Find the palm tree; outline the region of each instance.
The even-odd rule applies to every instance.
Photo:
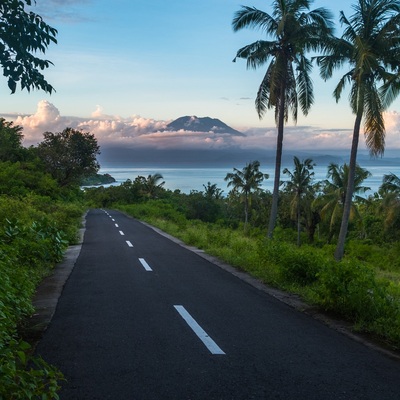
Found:
[[[396,0],[359,0],[353,6],[354,13],[348,20],[342,11],[340,15],[340,22],[345,28],[341,38],[332,40],[325,55],[316,57],[322,78],[326,80],[331,77],[334,70],[342,67],[345,63],[349,64],[349,69],[340,80],[333,93],[335,100],[338,102],[346,86],[350,84],[350,105],[355,117],[349,167],[349,177],[339,237],[335,255],[336,260],[341,260],[344,254],[344,245],[347,233],[354,187],[357,153],[361,123],[364,118],[364,132],[367,146],[373,156],[383,155],[385,144],[385,128],[383,114],[400,91],[400,77],[399,73],[400,55],[400,35],[399,24],[400,2]]]
[[[393,173],[388,173],[390,174],[385,174],[383,177],[382,184],[379,189],[380,192],[389,192],[397,194],[395,195],[400,195],[400,177],[399,177]]]
[[[207,182],[207,185],[203,185],[204,189],[205,189],[204,192],[205,197],[212,199],[218,200],[222,199],[223,195],[223,190],[217,187],[217,184],[212,184],[209,182]]]
[[[323,47],[324,41],[332,35],[333,29],[332,17],[330,12],[324,8],[320,8],[310,11],[311,0],[273,0],[272,7],[272,15],[252,7],[243,6],[235,14],[232,25],[235,32],[245,28],[259,28],[272,40],[259,40],[238,50],[235,58],[243,58],[247,60],[247,67],[255,69],[269,62],[266,73],[259,87],[255,102],[256,109],[260,120],[268,109],[275,109],[275,119],[278,131],[277,140],[273,197],[268,228],[268,237],[272,237],[277,218],[284,125],[287,121],[290,111],[296,123],[299,104],[303,114],[307,115],[314,100],[312,82],[310,78],[311,62],[306,56],[307,51],[318,51]]]
[[[347,194],[348,186],[348,182],[350,174],[350,167],[346,164],[340,166],[335,163],[330,163],[328,167],[327,177],[328,179],[322,182],[324,186],[323,193],[314,202],[313,207],[319,209],[322,220],[329,220],[329,235],[328,242],[330,241],[343,213],[343,209]],[[357,164],[354,179],[354,188],[352,196],[358,201],[362,201],[362,197],[357,195],[363,193],[371,189],[370,188],[362,185],[365,179],[371,176],[371,173]],[[351,215],[358,215],[357,207],[352,202]]]
[[[269,178],[269,174],[263,174],[260,170],[259,172],[260,162],[258,161],[254,161],[247,164],[242,170],[237,170],[239,169],[233,167],[234,173],[228,173],[224,179],[226,181],[228,181],[228,187],[232,186],[234,191],[242,194],[244,203],[245,225],[245,230],[248,222],[249,205],[251,198],[251,193],[259,189],[261,184],[263,180]]]
[[[152,175],[148,175],[144,182],[144,187],[143,191],[148,197],[153,198],[157,197],[157,194],[165,183],[165,181],[159,182],[164,179],[163,178],[163,177],[160,173],[156,173]]]
[[[291,204],[292,214],[295,214],[297,225],[297,246],[301,245],[300,233],[301,229],[300,219],[301,213],[302,203],[310,190],[312,181],[314,175],[313,168],[315,165],[312,160],[308,158],[302,162],[296,157],[294,157],[294,168],[293,172],[285,168],[282,173],[288,175],[290,180],[285,183],[286,188],[293,196]]]
[[[380,210],[385,216],[384,222],[386,231],[400,221],[400,177],[392,173],[386,175],[384,174],[382,184],[379,189],[379,194],[382,198]]]

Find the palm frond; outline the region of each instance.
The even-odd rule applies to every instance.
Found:
[[[388,173],[390,174],[385,174],[383,177],[382,184],[379,188],[386,192],[400,194],[400,177],[399,177],[393,173]]]
[[[302,112],[306,117],[308,114],[308,112],[314,102],[313,86],[312,81],[310,77],[310,73],[312,68],[311,62],[306,58],[302,56],[299,61],[297,70],[298,72],[297,80],[298,92],[298,97]]]
[[[267,13],[263,11],[259,10],[254,7],[242,6],[242,8],[234,14],[234,17],[232,23],[232,27],[235,32],[245,28],[254,28],[264,30],[269,33],[272,31],[276,31],[276,21]]]
[[[382,105],[385,110],[390,106],[400,93],[400,73],[397,72],[392,74],[387,74],[384,83],[380,89],[380,96],[382,100]]]
[[[385,147],[385,127],[383,115],[383,108],[378,90],[377,90],[375,85],[371,82],[368,88],[365,92],[364,111],[365,109],[365,131],[364,133],[367,147],[372,156],[383,155]]]
[[[247,68],[256,69],[261,66],[267,62],[269,58],[273,57],[274,53],[275,46],[276,46],[275,42],[265,41],[257,41],[253,43],[248,45],[238,50],[235,59],[232,61],[236,61],[236,58],[243,58],[247,60]]]
[[[333,96],[337,103],[338,102],[341,96],[343,91],[348,83],[352,81],[352,75],[351,71],[342,76],[334,90],[333,95]]]
[[[274,106],[275,105],[270,96],[271,94],[271,69],[273,69],[273,63],[271,63],[259,87],[256,97],[255,102],[255,106],[259,117],[261,120],[264,114],[265,114],[266,110]]]

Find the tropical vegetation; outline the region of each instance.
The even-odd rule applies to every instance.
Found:
[[[336,260],[340,260],[344,254],[344,249],[351,209],[355,180],[358,144],[362,121],[364,120],[364,132],[366,143],[372,155],[382,155],[385,149],[385,126],[383,114],[398,95],[399,91],[400,36],[400,4],[398,0],[358,0],[352,7],[354,12],[348,19],[342,11],[340,15],[340,23],[345,27],[341,38],[333,38],[324,48],[325,55],[316,57],[320,70],[322,78],[326,80],[332,77],[334,71],[348,65],[349,69],[342,77],[336,87],[333,94],[336,101],[340,99],[346,86],[350,84],[350,106],[355,118],[349,166],[349,175],[337,247],[335,253]]]
[[[0,143],[8,150],[0,153],[0,274],[1,278],[0,295],[0,399],[56,398],[62,373],[39,357],[33,356],[29,331],[27,322],[34,311],[31,303],[36,287],[47,275],[51,274],[55,264],[62,260],[66,247],[77,242],[77,234],[85,207],[83,196],[78,184],[62,185],[47,169],[46,162],[38,148],[32,147],[28,149],[22,146],[23,137],[21,128],[0,118]],[[84,176],[82,164],[87,166],[87,160],[93,160],[97,146],[92,147],[93,153],[87,155],[78,159],[67,142],[62,146],[57,145],[57,151],[74,159],[74,166],[70,173],[77,178],[79,173]],[[79,143],[85,143],[86,136],[82,133]],[[66,165],[72,164],[68,158],[62,158]],[[97,162],[93,162],[91,170],[96,170]],[[52,147],[48,143],[47,150]],[[93,138],[88,138],[90,144]]]
[[[251,203],[251,197],[252,193],[259,190],[263,180],[269,178],[269,174],[263,174],[260,170],[259,172],[260,162],[258,161],[254,161],[249,163],[241,170],[234,168],[234,172],[226,175],[225,179],[228,183],[228,187],[232,186],[234,192],[238,193],[242,196],[244,205],[244,226],[246,230],[248,222],[249,214],[249,207]]]
[[[0,310],[0,399],[56,398],[62,373],[31,353],[32,349],[23,336],[25,323],[33,311],[31,300],[36,287],[62,258],[66,246],[77,241],[77,231],[85,207],[117,208],[141,220],[147,221],[274,286],[299,294],[312,304],[351,321],[355,329],[377,336],[395,348],[400,348],[400,180],[396,174],[385,175],[377,193],[367,197],[364,182],[370,173],[357,164],[357,151],[362,122],[368,147],[373,155],[382,155],[385,147],[385,130],[383,113],[399,93],[399,37],[400,3],[395,0],[356,0],[354,14],[348,19],[342,11],[339,19],[345,30],[340,38],[333,37],[333,24],[330,12],[323,8],[310,10],[310,0],[273,0],[271,14],[244,5],[235,15],[232,25],[235,31],[247,28],[260,28],[267,37],[239,49],[235,58],[246,58],[248,68],[268,67],[256,96],[256,110],[261,119],[269,109],[274,109],[277,128],[277,143],[273,193],[263,190],[261,184],[268,176],[260,171],[260,162],[253,161],[228,173],[225,178],[231,190],[224,196],[222,190],[209,181],[202,191],[192,191],[188,194],[165,189],[163,177],[159,174],[140,176],[119,185],[93,187],[81,190],[80,185],[98,173],[99,165],[96,158],[100,151],[95,135],[66,127],[61,133],[45,132],[41,143],[35,147],[22,147],[23,133],[21,127],[0,119]],[[350,85],[350,105],[355,117],[350,164],[328,165],[326,181],[314,182],[313,160],[294,158],[293,169],[282,170],[287,182],[281,182],[281,163],[284,127],[290,113],[296,122],[299,108],[306,116],[314,102],[309,52],[322,53],[314,56],[323,79],[331,78],[335,70],[345,65],[350,67],[335,88],[334,97],[338,102],[346,87]],[[57,32],[33,12],[27,13],[24,8],[32,0],[4,0],[0,6],[0,63],[12,94],[20,83],[21,89],[40,89],[50,93],[54,90],[41,73],[52,62],[38,58],[56,38]],[[334,241],[337,245],[333,257]],[[267,239],[264,231],[268,225]]]
[[[272,14],[245,5],[235,14],[232,24],[234,31],[250,28],[260,29],[270,40],[259,40],[238,50],[235,58],[243,58],[247,60],[247,67],[255,69],[263,66],[268,63],[267,70],[258,90],[255,102],[256,109],[260,120],[268,109],[274,109],[277,128],[277,139],[273,196],[268,227],[268,237],[272,237],[276,222],[278,207],[281,165],[283,145],[284,126],[290,112],[295,122],[297,121],[299,105],[303,114],[307,115],[314,101],[312,80],[310,74],[313,65],[307,56],[309,52],[323,50],[326,41],[333,33],[333,24],[331,12],[324,8],[310,10],[311,0],[273,0],[272,5]]]

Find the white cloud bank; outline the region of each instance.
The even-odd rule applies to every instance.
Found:
[[[227,149],[231,148],[254,149],[265,149],[274,150],[276,143],[276,127],[256,128],[250,128],[243,131],[246,135],[245,137],[199,132],[178,131],[172,132],[164,130],[169,121],[159,121],[135,115],[127,118],[105,114],[99,105],[89,118],[83,118],[62,116],[56,106],[42,99],[38,104],[36,112],[31,115],[18,116],[2,115],[7,119],[23,127],[24,141],[26,145],[36,144],[42,140],[44,131],[59,132],[68,127],[93,133],[101,146],[119,146],[135,148],[176,149]],[[320,129],[309,126],[287,126],[285,129],[284,144],[285,149],[308,150],[349,149],[351,145],[352,130]],[[400,149],[400,112],[390,112],[385,115],[387,132],[386,139],[386,149]],[[360,139],[360,148],[365,148],[364,141]]]

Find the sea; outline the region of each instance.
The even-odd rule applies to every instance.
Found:
[[[119,165],[102,163],[99,173],[104,174],[109,174],[117,180],[113,185],[118,185],[129,179],[134,181],[136,177],[141,176],[147,177],[156,173],[161,174],[165,183],[163,187],[173,191],[178,190],[184,193],[188,194],[192,191],[203,191],[209,182],[211,185],[216,184],[219,189],[223,190],[223,195],[227,195],[231,188],[227,188],[227,183],[224,179],[228,173],[234,172],[233,167],[223,166],[212,166],[208,165],[204,167],[173,164],[173,166],[159,165],[148,165],[144,166],[136,165]],[[365,180],[363,186],[371,188],[363,195],[367,197],[377,191],[382,183],[383,175],[393,173],[400,176],[400,158],[398,159],[391,159],[386,162],[382,159],[380,162],[364,160],[360,165],[371,173],[371,177]],[[269,179],[263,180],[262,189],[272,191],[273,189],[274,169],[270,166],[265,168],[261,164],[260,171],[269,175]],[[314,182],[322,181],[327,179],[327,165],[318,165],[314,167]],[[292,165],[283,165],[282,169],[286,167],[290,170],[294,169]],[[281,180],[284,181],[289,178],[281,173]],[[235,167],[241,170],[244,165]]]

